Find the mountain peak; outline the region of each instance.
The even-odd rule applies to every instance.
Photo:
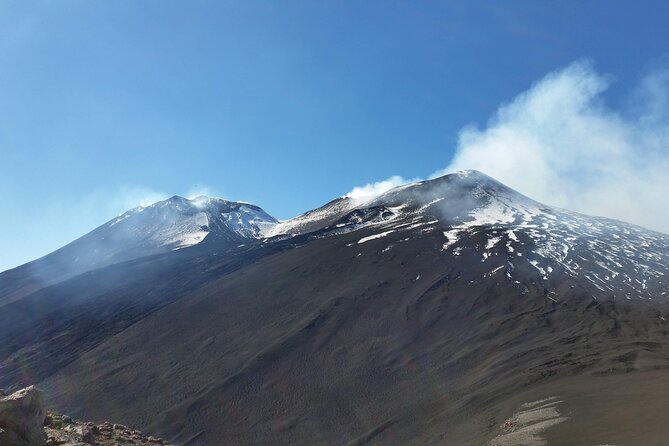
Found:
[[[259,238],[268,225],[275,223],[276,219],[257,206],[248,203],[231,201],[202,195],[190,198],[175,195],[167,199],[148,206],[131,210],[108,223],[106,227],[120,225],[134,233],[161,243],[175,249],[199,243],[211,234],[229,240],[241,238]]]
[[[249,240],[261,238],[277,220],[259,207],[248,203],[234,202],[202,195],[190,199],[177,195],[144,207],[139,207],[129,210],[62,248],[44,257],[42,261],[54,266],[55,270],[79,273],[111,264],[197,245],[206,239],[223,247],[236,246]]]
[[[511,190],[507,186],[494,178],[480,171],[471,169],[469,170],[462,170],[447,174],[424,181],[413,184],[418,185],[435,186],[441,183],[446,183],[452,186],[457,185],[461,187],[473,188],[474,186]]]
[[[200,206],[207,205],[213,202],[220,202],[235,203],[221,198],[215,197],[211,197],[204,195],[200,195],[193,197],[185,197],[178,195],[174,195],[164,200],[158,201],[148,206],[143,206],[141,207],[146,208],[158,205],[158,206],[175,205],[185,205],[187,206],[192,205],[197,207]]]
[[[406,212],[433,212],[438,209],[437,215],[441,216],[448,220],[463,218],[477,208],[488,206],[497,201],[501,200],[511,206],[515,203],[522,205],[540,206],[541,205],[482,172],[475,170],[463,170],[431,179],[403,185],[390,190],[365,203],[362,207],[372,207],[383,206],[395,208],[401,208]]]

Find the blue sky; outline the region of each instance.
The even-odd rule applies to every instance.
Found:
[[[589,70],[608,84],[595,100],[616,114],[626,115],[638,84],[667,63],[669,2],[641,1],[372,2],[136,1],[8,1],[0,3],[0,194],[3,212],[0,221],[0,271],[50,252],[142,201],[175,194],[187,195],[198,191],[256,203],[278,218],[288,218],[350,191],[354,187],[398,175],[408,178],[424,177],[452,164],[465,127],[473,123],[484,128],[501,108],[547,75],[580,60],[590,60]]]

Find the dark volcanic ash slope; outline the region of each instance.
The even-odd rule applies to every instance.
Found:
[[[621,420],[598,409],[614,402],[637,410],[640,394],[657,414],[665,410],[661,392],[653,402],[642,384],[652,372],[655,382],[664,383],[669,358],[666,293],[669,288],[669,236],[612,220],[590,217],[540,205],[478,172],[464,172],[394,189],[364,204],[344,197],[295,220],[276,224],[266,232],[267,238],[225,250],[206,244],[113,266],[125,281],[104,280],[112,267],[100,269],[42,290],[35,303],[45,301],[57,292],[68,307],[59,313],[57,337],[70,339],[56,350],[65,359],[39,375],[53,405],[67,413],[92,420],[115,419],[184,444],[445,444],[480,445],[498,435],[494,444],[517,444],[524,415],[514,415],[525,403],[557,396],[542,413],[557,409],[554,427],[544,433],[555,444],[627,444],[632,427],[620,432]],[[660,416],[647,415],[634,437],[645,445],[662,444],[667,433]],[[74,321],[83,315],[94,318],[105,334],[91,341]],[[591,379],[604,390],[584,402],[576,389],[594,388]],[[47,309],[32,323],[44,327],[55,320]],[[22,355],[46,348],[23,342]],[[608,398],[623,383],[629,392]],[[560,432],[580,432],[583,437],[560,437]],[[94,308],[109,308],[105,317],[95,316]],[[152,302],[155,306],[138,315],[137,308]],[[602,429],[586,430],[582,420]],[[103,283],[93,293],[86,285]],[[80,337],[68,337],[73,326]]]

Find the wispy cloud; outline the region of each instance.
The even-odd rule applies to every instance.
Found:
[[[219,196],[214,189],[206,185],[202,184],[196,184],[189,189],[186,195],[186,198],[191,199],[201,196],[214,197],[219,197]]]
[[[119,191],[111,194],[105,201],[105,206],[112,212],[122,213],[128,210],[139,206],[146,207],[159,201],[167,199],[169,195],[163,192],[144,187],[122,187]]]
[[[558,71],[549,74],[507,104],[503,104],[483,128],[472,125],[461,130],[455,155],[449,165],[430,176],[434,177],[463,169],[480,170],[527,195],[542,202],[590,214],[612,217],[669,233],[669,207],[666,196],[669,191],[669,72],[659,68],[645,76],[623,107],[613,108],[605,103],[602,96],[611,84],[611,77],[597,73],[589,61],[578,61]],[[393,177],[386,181],[400,184],[403,180]]]

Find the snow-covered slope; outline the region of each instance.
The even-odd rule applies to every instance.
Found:
[[[130,210],[106,223],[80,238],[43,258],[30,264],[33,275],[44,276],[46,282],[54,274],[65,276],[86,271],[110,264],[196,245],[206,240],[217,241],[221,247],[236,245],[250,239],[258,239],[276,223],[275,219],[260,208],[251,204],[201,196],[191,199],[175,196],[151,205]]]
[[[616,220],[585,215],[541,204],[526,197],[477,172],[468,172],[461,174],[475,179],[475,186],[471,189],[472,199],[477,203],[467,213],[449,221],[449,226],[443,233],[445,238],[443,250],[456,255],[473,249],[483,262],[492,256],[505,259],[506,265],[502,272],[511,279],[516,265],[527,263],[532,266],[544,281],[566,275],[583,278],[599,291],[620,297],[650,299],[668,294],[667,277],[669,273],[669,236]],[[467,240],[485,238],[485,244],[473,248]]]
[[[70,252],[74,262],[95,265],[134,258],[154,253],[178,249],[198,244],[208,238],[215,238],[221,241],[234,242],[262,237],[265,231],[277,221],[260,208],[251,204],[201,196],[191,199],[174,196],[170,198],[147,207],[138,207],[121,215],[64,248]]]
[[[271,237],[283,235],[297,235],[312,232],[327,226],[340,218],[348,212],[355,208],[354,201],[346,197],[342,197],[334,200],[319,208],[307,212],[291,219],[279,222],[268,230],[266,236]]]
[[[156,203],[150,206],[132,209],[94,231],[99,231],[98,238],[119,237],[147,246],[158,246],[176,249],[198,244],[211,234],[228,239],[241,238],[259,238],[277,221],[257,206],[241,202],[233,202],[221,199],[202,196],[191,199],[175,196],[167,200]]]
[[[598,291],[628,299],[669,295],[669,236],[615,220],[585,215],[541,204],[502,184],[481,172],[471,170],[458,172],[432,180],[400,186],[362,204],[347,198],[340,198],[318,209],[274,226],[268,235],[313,233],[313,237],[326,237],[361,230],[359,244],[386,237],[394,233],[402,233],[407,241],[424,233],[441,232],[443,236],[441,249],[445,255],[491,264],[489,274],[497,274],[513,281],[515,268],[530,268],[548,285],[566,275],[582,278]]]
[[[529,268],[547,285],[567,275],[583,278],[596,290],[627,298],[669,295],[669,236],[615,220],[584,215],[538,203],[480,172],[462,171],[435,179],[399,186],[365,202],[345,197],[338,198],[321,207],[286,221],[279,222],[256,205],[201,196],[191,200],[177,196],[147,207],[132,209],[57,251],[24,267],[30,270],[29,276],[17,271],[0,275],[0,290],[4,279],[15,285],[3,288],[10,297],[69,276],[110,264],[196,245],[208,240],[213,248],[219,251],[254,241],[271,244],[299,235],[309,238],[322,238],[360,231],[359,243],[369,243],[399,233],[405,241],[426,234],[441,234],[439,246],[445,256],[490,264],[486,274],[499,274],[513,281],[516,268]],[[14,275],[37,278],[37,283],[8,280]]]
[[[437,213],[442,221],[454,222],[469,218],[469,214],[473,209],[485,207],[489,213],[500,212],[495,204],[486,202],[487,196],[491,194],[498,196],[502,199],[511,199],[523,206],[542,206],[537,203],[508,188],[495,180],[477,171],[463,171],[431,180],[408,184],[396,187],[378,196],[363,202],[347,197],[338,198],[321,207],[275,225],[267,233],[268,237],[280,235],[298,235],[317,231],[332,227],[359,229],[368,225],[388,220],[401,220]],[[377,217],[381,216],[384,218],[372,218],[372,214]],[[494,219],[495,215],[489,215]]]
[[[386,237],[396,232],[404,234],[407,239],[434,232],[443,234],[441,244],[443,254],[491,264],[489,274],[500,274],[513,281],[515,268],[531,268],[547,285],[565,275],[578,276],[597,290],[630,299],[636,297],[647,299],[668,294],[669,260],[669,236],[615,220],[584,215],[541,204],[502,184],[481,172],[468,170],[425,181],[399,186],[363,203],[346,197],[336,199],[319,208],[280,223],[257,206],[201,196],[191,200],[177,196],[150,206],[129,211],[51,255],[59,259],[66,258],[78,269],[85,270],[107,264],[194,245],[208,239],[219,242],[218,247],[235,246],[256,239],[270,244],[299,234],[319,238],[361,231],[359,244]]]

